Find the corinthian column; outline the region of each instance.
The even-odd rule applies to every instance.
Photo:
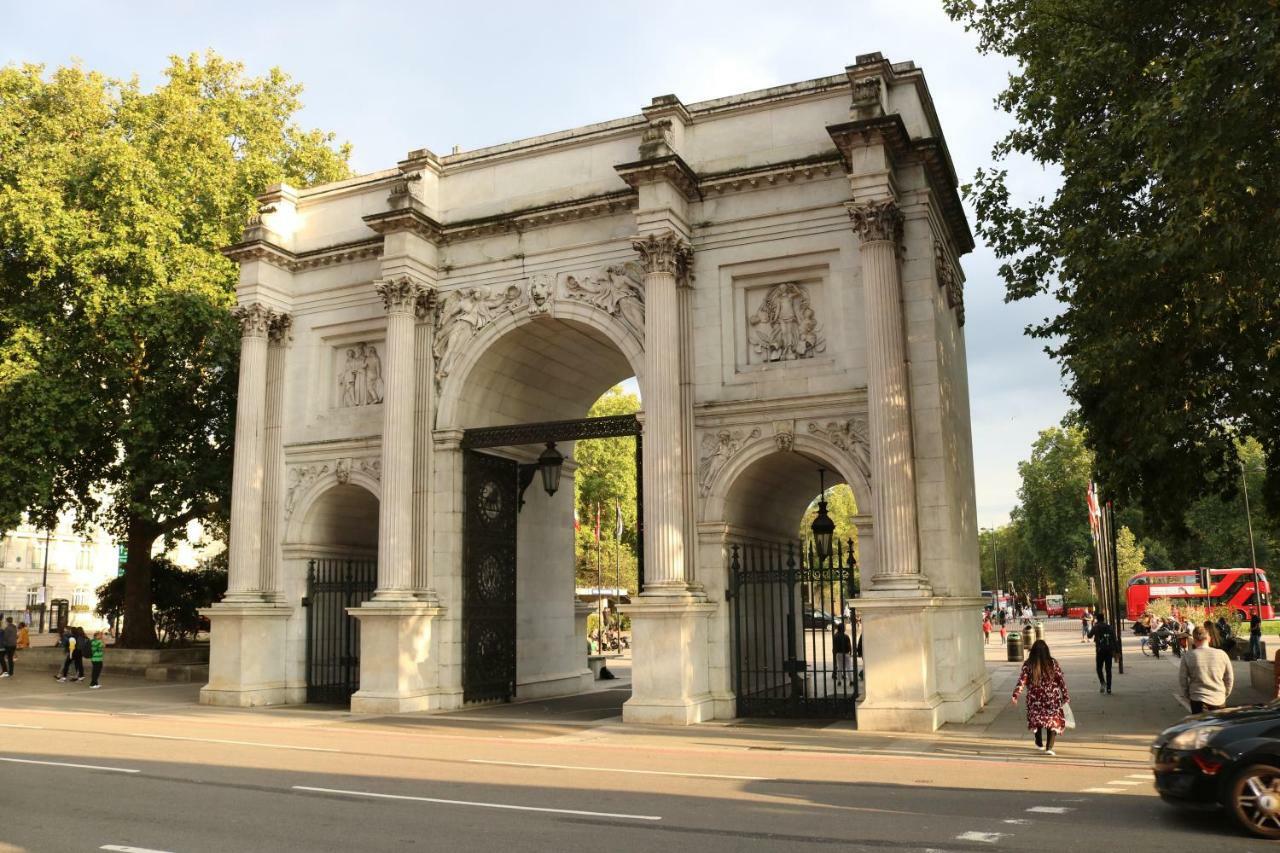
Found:
[[[640,255],[644,273],[645,311],[645,364],[643,457],[645,594],[683,594],[689,590],[685,575],[684,494],[682,479],[683,432],[681,415],[680,322],[677,282],[687,274],[692,251],[686,242],[671,230],[635,239],[632,244]]]
[[[431,587],[430,566],[431,560],[431,515],[430,496],[432,488],[433,456],[432,424],[434,419],[434,366],[433,343],[434,292],[423,291],[415,306],[416,317],[415,336],[415,391],[413,425],[413,567],[413,592],[423,598]]]
[[[386,355],[385,360],[384,423],[382,441],[382,491],[379,516],[379,544],[376,601],[412,600],[413,574],[413,535],[412,526],[414,457],[415,359],[415,308],[424,289],[407,277],[375,283],[375,287],[384,302],[387,313]]]
[[[269,340],[266,369],[264,473],[262,555],[259,589],[265,599],[275,601],[283,599],[280,583],[281,539],[280,531],[284,486],[284,466],[282,413],[283,409],[285,358],[292,322],[291,315],[282,313],[273,317],[268,330]]]
[[[234,313],[240,324],[242,337],[239,372],[230,523],[228,590],[224,600],[231,602],[260,600],[259,594],[262,545],[265,422],[268,334],[274,314],[261,302],[238,306]]]
[[[893,199],[851,204],[848,211],[861,241],[860,251],[866,325],[867,377],[875,535],[879,550],[879,567],[872,579],[872,591],[917,590],[928,588],[920,569],[920,563],[908,371],[906,361],[898,251],[902,236],[902,215]]]

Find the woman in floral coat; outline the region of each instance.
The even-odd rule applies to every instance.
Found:
[[[1034,731],[1036,745],[1050,755],[1056,755],[1053,749],[1055,737],[1066,729],[1064,707],[1069,701],[1067,686],[1061,669],[1057,661],[1053,659],[1044,640],[1037,640],[1031,647],[1012,697],[1012,704],[1016,705],[1025,686],[1027,690],[1026,710],[1029,729]]]

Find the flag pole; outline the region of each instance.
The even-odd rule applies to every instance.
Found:
[[[620,575],[620,550],[622,534],[622,519],[619,499],[615,498],[615,589],[621,590]],[[619,597],[621,597],[621,592],[619,592]]]
[[[596,522],[597,577],[598,621],[599,645],[599,653],[603,654],[605,650],[604,645],[605,636],[604,625],[604,604],[602,582],[601,544],[600,529],[600,505],[597,501],[596,506],[597,517]]]

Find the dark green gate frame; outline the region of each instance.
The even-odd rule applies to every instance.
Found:
[[[552,442],[633,436],[636,438],[635,461],[637,484],[636,512],[637,518],[637,563],[638,585],[642,591],[644,585],[643,518],[644,501],[643,490],[643,437],[639,418],[633,414],[465,429],[460,446],[465,450],[540,444]]]

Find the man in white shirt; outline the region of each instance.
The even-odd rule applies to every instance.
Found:
[[[1226,706],[1234,684],[1234,673],[1230,659],[1223,650],[1212,648],[1208,643],[1208,635],[1202,626],[1197,626],[1192,633],[1195,648],[1183,654],[1179,670],[1180,693],[1187,699],[1193,714],[1217,710]]]

